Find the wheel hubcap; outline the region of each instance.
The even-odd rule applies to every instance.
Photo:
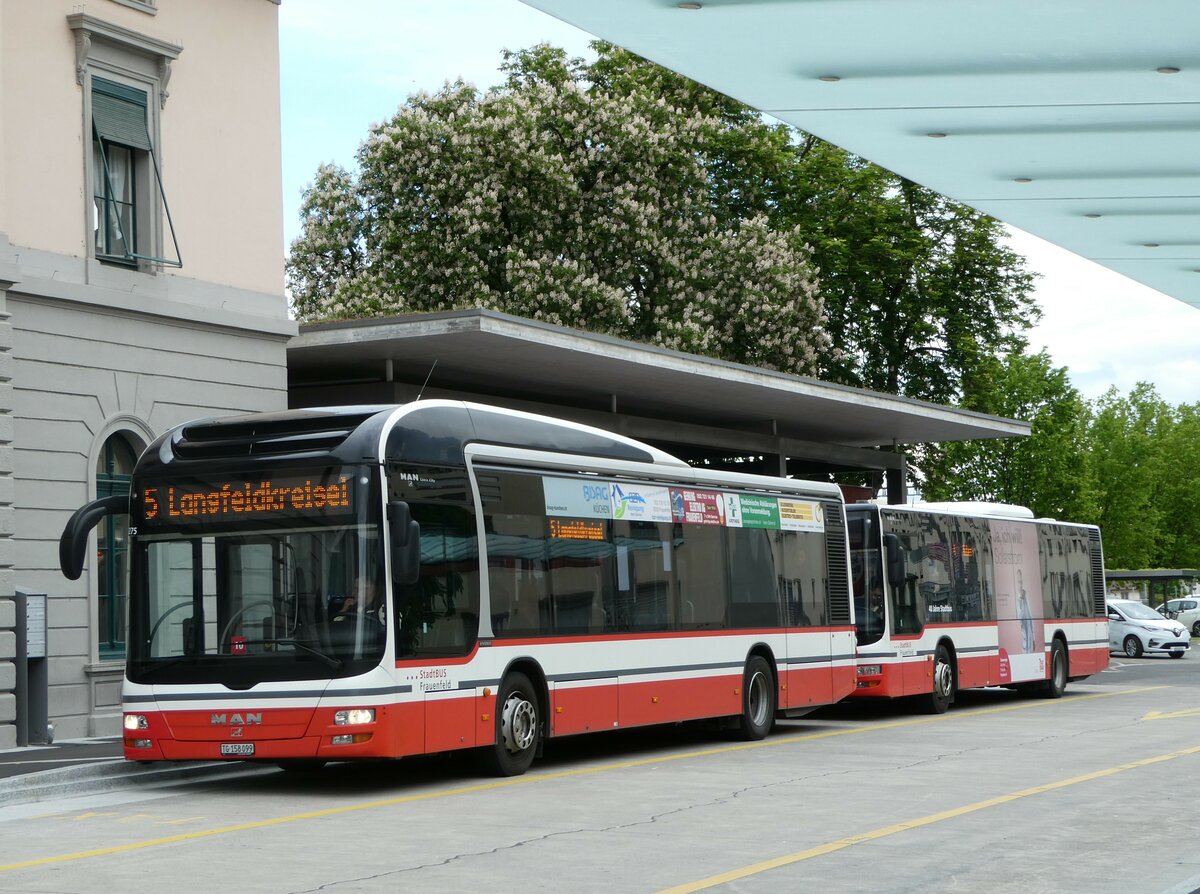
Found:
[[[767,681],[764,674],[757,672],[752,677],[747,687],[749,719],[754,726],[760,726],[765,723],[769,698],[767,690]]]
[[[935,666],[934,677],[934,692],[940,698],[945,698],[949,697],[952,691],[952,685],[953,677],[951,668],[949,664],[943,661],[939,661]]]
[[[506,700],[501,717],[501,732],[506,749],[513,754],[519,753],[527,749],[533,744],[536,734],[536,712],[532,704],[515,692]]]

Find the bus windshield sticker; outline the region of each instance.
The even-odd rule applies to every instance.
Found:
[[[776,498],[739,494],[725,494],[726,522],[728,526],[780,530],[781,524],[779,502]]]
[[[354,484],[349,474],[315,480],[311,477],[268,478],[255,481],[245,479],[166,482],[147,484],[141,492],[142,522],[149,527],[216,523],[251,519],[341,516],[354,513]]]
[[[550,516],[581,518],[612,518],[612,511],[608,483],[592,480],[553,478],[546,477],[542,479],[546,514]]]
[[[671,503],[671,494],[669,488],[638,485],[613,483],[612,488],[613,518],[630,521],[672,522]]]
[[[811,501],[782,499],[778,501],[781,529],[791,531],[806,531],[823,533],[825,529],[822,503]]]
[[[671,488],[671,502],[674,522],[708,525],[725,525],[725,502],[722,494],[713,491]]]

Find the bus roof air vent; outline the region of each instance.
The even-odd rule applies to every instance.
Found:
[[[331,412],[296,411],[204,420],[188,424],[179,429],[172,443],[174,454],[181,459],[217,459],[246,457],[324,454],[335,450],[364,422],[379,412],[379,408],[364,407]]]

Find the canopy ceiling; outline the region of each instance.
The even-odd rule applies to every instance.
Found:
[[[644,56],[942,193],[1200,308],[1200,2],[1191,0],[704,0],[694,4],[672,0],[523,0],[532,6]]]

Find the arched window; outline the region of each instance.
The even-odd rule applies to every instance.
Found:
[[[123,658],[125,650],[125,602],[128,579],[128,515],[108,517],[97,529],[98,620],[97,635],[99,656],[103,659]],[[123,434],[114,434],[106,440],[97,460],[96,477],[96,496],[129,495],[131,476],[137,456],[134,448]]]

